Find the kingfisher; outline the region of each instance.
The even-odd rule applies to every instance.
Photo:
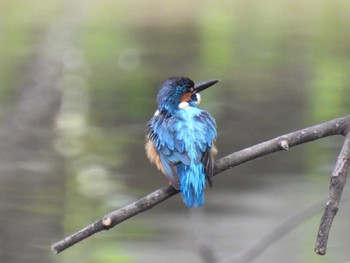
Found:
[[[218,152],[214,144],[217,136],[216,125],[215,119],[207,112],[197,106],[201,102],[200,92],[217,83],[219,80],[215,79],[197,83],[186,77],[170,77],[161,84],[157,97],[157,101],[158,107],[154,115],[147,124],[145,149],[148,159],[155,164],[158,169],[167,176],[169,182],[173,187],[181,192],[184,203],[189,207],[199,207],[203,205],[204,201],[204,191],[207,180],[210,187],[212,187],[213,181],[213,171],[214,163],[213,156]]]

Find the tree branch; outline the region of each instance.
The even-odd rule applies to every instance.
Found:
[[[324,213],[322,217],[318,232],[317,237],[315,248],[315,252],[320,255],[325,255],[326,253],[328,237],[333,220],[338,211],[340,200],[346,181],[349,166],[350,158],[350,133],[348,133],[334,168],[330,181],[329,192],[329,197],[325,209]]]
[[[255,159],[278,151],[287,150],[291,147],[304,143],[332,135],[347,134],[350,126],[350,115],[336,119],[320,124],[277,137],[273,139],[250,147],[226,156],[216,161],[214,171],[214,175],[220,173],[233,167]],[[126,206],[112,212],[90,225],[66,238],[52,245],[51,249],[56,253],[59,253],[71,246],[100,231],[109,229],[113,227],[127,219],[147,210],[171,197],[179,192],[171,186],[165,186]]]

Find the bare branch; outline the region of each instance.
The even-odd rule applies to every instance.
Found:
[[[278,151],[285,150],[303,143],[312,141],[329,136],[342,134],[345,135],[350,126],[350,115],[336,119],[317,125],[293,132],[259,144],[250,147],[223,157],[216,162],[215,167],[214,174],[216,174],[249,161]]]
[[[326,255],[327,243],[331,226],[334,218],[338,211],[341,196],[344,188],[349,167],[350,157],[350,133],[348,133],[345,139],[343,146],[339,155],[330,180],[329,193],[329,197],[327,202],[324,213],[322,217],[318,232],[317,237],[315,248],[315,252],[320,255]]]
[[[231,154],[218,160],[215,164],[214,175],[222,172],[233,167],[266,155],[279,151],[286,150],[297,145],[319,139],[328,136],[341,134],[345,136],[350,126],[350,115],[344,117],[332,120],[324,123],[283,135],[268,141],[261,143]],[[52,245],[51,249],[55,252],[58,253],[94,234],[103,230],[107,230],[113,227],[127,219],[147,210],[178,193],[172,186],[165,186],[144,197],[143,198],[128,205],[112,212],[85,228],[58,242]]]
[[[68,237],[52,245],[51,249],[56,253],[59,253],[69,247],[89,237],[90,236],[103,230],[107,230],[124,221],[125,220],[151,208],[161,202],[180,192],[171,186],[165,186],[132,203],[117,210],[111,212],[103,217],[92,224],[79,231]]]

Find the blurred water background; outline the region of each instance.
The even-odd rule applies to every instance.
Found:
[[[314,203],[327,198],[329,177],[343,141],[341,137],[328,138],[293,148],[287,152],[274,154],[222,173],[215,178],[214,188],[206,190],[206,203],[203,209],[189,210],[177,196],[107,232],[100,233],[58,255],[50,251],[51,244],[91,223],[109,211],[125,205],[166,184],[166,179],[146,159],[143,148],[145,124],[155,111],[158,84],[169,76],[184,75],[196,81],[219,78],[222,82],[202,94],[202,107],[212,113],[217,120],[219,157],[282,134],[345,115],[349,113],[350,71],[350,3],[344,0],[326,1],[280,1],[270,0],[248,1],[156,1],[152,0],[110,1],[0,0],[0,263],[127,262],[205,262],[204,254],[223,260],[244,252],[287,219]],[[271,245],[251,262],[350,262],[348,219],[350,215],[349,199],[344,198],[331,231],[327,256],[321,257],[314,254],[313,248],[324,203],[320,203],[319,212]]]

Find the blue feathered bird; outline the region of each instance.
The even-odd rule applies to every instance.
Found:
[[[197,107],[200,101],[200,97],[199,92],[204,90],[218,82],[218,80],[211,80],[199,83],[195,83],[190,79],[186,77],[172,77],[162,83],[157,97],[158,109],[147,125],[146,145],[145,146],[147,155],[150,161],[156,165],[158,169],[166,175],[170,182],[170,184],[181,192],[183,200],[188,207],[198,207],[203,205],[204,201],[204,190],[207,179],[210,186],[212,186],[213,170],[213,156],[217,152],[214,142],[217,136],[215,119],[207,112]]]

